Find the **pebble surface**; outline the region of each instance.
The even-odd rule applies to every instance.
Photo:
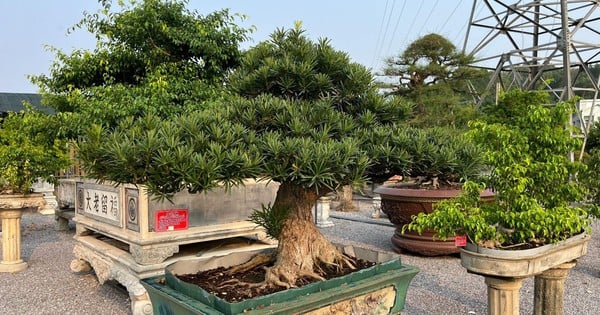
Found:
[[[28,269],[18,273],[0,273],[0,314],[131,314],[129,296],[125,288],[114,282],[99,284],[94,274],[77,275],[71,272],[69,265],[73,257],[72,251],[74,244],[74,227],[72,222],[70,231],[55,231],[54,215],[46,216],[36,213],[25,213],[21,221],[22,233],[22,257],[28,264]],[[402,314],[409,315],[470,314],[486,314],[486,287],[482,277],[468,273],[460,264],[459,256],[423,257],[402,252],[401,259],[403,263],[418,267],[420,271],[410,284],[407,295],[406,307]],[[594,232],[588,248],[588,254],[579,260],[577,265],[570,273],[566,285],[564,314],[600,314],[600,236]],[[333,242],[350,243],[385,251],[392,251],[390,240],[394,230],[387,219],[371,219],[368,211],[351,212],[331,212],[334,226],[320,229]],[[522,314],[531,314],[533,310],[533,279],[526,279],[521,290],[520,308]],[[599,231],[600,223],[595,221],[593,231]]]

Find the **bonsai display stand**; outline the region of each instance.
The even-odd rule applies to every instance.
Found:
[[[23,209],[0,209],[0,216],[2,223],[2,261],[0,261],[0,272],[18,272],[26,269],[28,264],[21,259],[21,239],[20,220],[22,215]]]
[[[241,252],[275,247],[276,245],[251,240],[244,238],[234,238],[196,243],[186,245],[176,254],[158,263],[146,264],[140,264],[128,250],[128,245],[97,233],[86,235],[77,235],[73,252],[76,259],[72,261],[71,268],[73,272],[82,273],[88,272],[93,269],[101,285],[109,280],[115,280],[126,288],[130,296],[132,315],[146,315],[153,314],[151,302],[145,288],[141,285],[140,280],[162,275],[166,266],[177,261],[217,255],[222,255],[232,252]]]
[[[141,279],[161,275],[166,265],[181,259],[210,256],[216,253],[242,251],[275,247],[276,244],[267,239],[264,229],[247,220],[249,215],[264,204],[272,203],[278,187],[277,183],[265,184],[249,180],[242,186],[229,189],[220,189],[200,194],[178,193],[169,201],[153,200],[144,186],[128,185],[100,184],[91,180],[62,180],[59,184],[59,205],[63,208],[73,205],[74,211],[73,220],[76,224],[74,254],[75,258],[70,265],[74,272],[82,273],[94,270],[100,283],[110,280],[115,280],[127,288],[131,298],[133,315],[152,314],[152,306],[144,288],[140,283]]]
[[[488,315],[519,315],[519,291],[523,279],[530,277],[535,277],[534,292],[534,315],[563,315],[564,285],[570,269],[576,265],[576,259],[586,254],[590,236],[584,233],[561,242],[532,249],[520,250],[506,250],[488,249],[469,244],[465,249],[461,249],[461,263],[469,272],[485,276],[485,282],[488,287]]]
[[[32,207],[37,208],[44,206],[45,203],[41,194],[34,193],[25,195],[21,194],[9,195],[0,195],[0,215],[2,231],[2,259],[0,262],[0,272],[17,272],[25,270],[28,264],[21,259],[21,232],[20,221],[24,210]]]

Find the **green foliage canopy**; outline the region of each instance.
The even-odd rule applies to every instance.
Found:
[[[63,117],[56,115],[51,115],[31,110],[20,113],[11,113],[0,122],[0,193],[29,193],[32,185],[39,179],[54,183],[56,173],[68,165],[68,160],[64,152],[65,142],[56,140],[58,131],[55,127]]]
[[[469,103],[471,95],[468,86],[469,80],[476,79],[484,75],[482,71],[469,67],[473,57],[460,52],[449,40],[438,34],[432,33],[419,38],[413,42],[398,56],[390,57],[385,60],[386,65],[383,69],[383,75],[385,79],[381,84],[392,88],[390,94],[403,96],[414,102],[415,106],[414,118],[411,122],[416,126],[436,126],[455,125],[461,127],[465,126],[468,120],[475,117],[476,111]],[[462,121],[456,121],[463,116],[469,117]]]
[[[594,215],[591,209],[580,205],[586,198],[586,189],[575,175],[584,173],[585,167],[582,163],[569,161],[569,153],[581,147],[578,139],[572,137],[567,127],[573,108],[572,103],[563,103],[550,107],[544,106],[548,96],[542,92],[511,91],[506,93],[495,109],[490,107],[487,121],[475,121],[469,134],[484,150],[483,160],[491,167],[489,176],[478,182],[470,181],[465,184],[463,197],[439,203],[434,214],[417,216],[407,228],[414,230],[434,229],[442,237],[465,234],[475,243],[489,247],[536,246],[541,244],[554,243],[582,232],[589,227],[589,218]],[[494,203],[480,203],[479,192],[485,187],[489,187],[497,193]]]
[[[117,13],[112,10],[110,1],[104,1],[102,10],[93,14],[86,13],[83,19],[73,29],[86,29],[97,37],[97,45],[93,51],[76,50],[69,54],[54,49],[57,58],[48,74],[31,78],[40,87],[44,95],[44,102],[59,111],[76,113],[70,131],[75,138],[82,131],[80,127],[90,123],[96,123],[111,126],[117,125],[120,119],[130,116],[140,117],[148,113],[162,117],[188,112],[197,108],[206,106],[227,96],[223,88],[226,77],[232,69],[238,65],[241,54],[239,43],[246,39],[247,30],[238,27],[235,23],[235,17],[230,15],[227,10],[217,11],[204,16],[185,8],[186,1],[146,0],[125,5]]]

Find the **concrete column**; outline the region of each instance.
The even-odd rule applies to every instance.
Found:
[[[328,196],[323,196],[318,199],[316,205],[316,214],[317,218],[316,222],[316,226],[320,228],[334,226],[334,223],[330,219],[330,212],[331,202],[334,197]]]
[[[2,223],[2,261],[0,261],[0,272],[18,272],[26,269],[28,264],[21,259],[21,238],[20,221],[22,214],[22,209],[4,209],[0,211],[0,216]]]
[[[522,279],[514,278],[504,278],[485,276],[485,282],[488,288],[488,315],[519,315],[519,296],[522,283]]]
[[[564,285],[570,269],[576,265],[576,261],[571,262],[565,263],[551,269],[547,270],[541,274],[535,276],[534,285],[534,315],[563,315]]]

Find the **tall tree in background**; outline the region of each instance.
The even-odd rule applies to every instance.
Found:
[[[81,131],[77,127],[89,122],[101,123],[108,126],[115,126],[120,119],[129,116],[139,117],[149,113],[163,117],[199,108],[225,97],[223,86],[227,75],[238,65],[241,54],[239,43],[246,39],[247,30],[239,28],[234,22],[235,18],[224,9],[204,16],[185,8],[186,1],[145,0],[122,6],[120,11],[114,12],[111,7],[111,1],[102,1],[102,9],[93,14],[85,13],[83,18],[72,30],[84,29],[95,35],[98,43],[93,51],[76,50],[68,54],[55,49],[56,59],[48,75],[35,76],[31,79],[40,87],[46,104],[61,112],[75,113],[72,133],[77,134]]]
[[[450,41],[438,34],[428,34],[414,41],[398,56],[387,58],[383,73],[387,81],[383,82],[387,87],[391,88],[391,94],[404,96],[415,103],[413,124],[422,126],[453,124],[448,119],[454,120],[469,112],[458,106],[465,101],[470,101],[470,95],[468,85],[468,81],[482,75],[481,71],[468,67],[473,58],[458,51]]]

